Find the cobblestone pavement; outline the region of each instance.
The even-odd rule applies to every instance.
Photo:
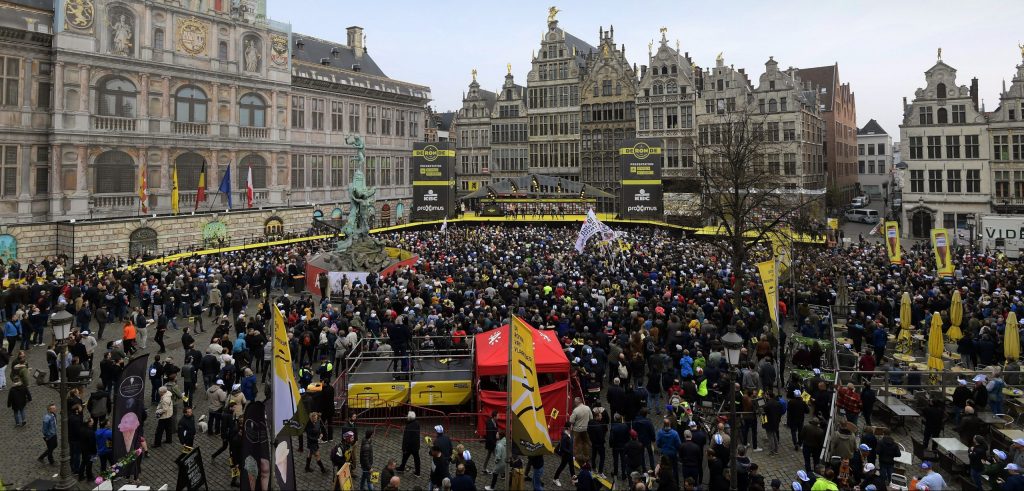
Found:
[[[55,479],[59,467],[36,463],[35,459],[46,449],[41,434],[41,422],[47,404],[59,402],[56,391],[43,387],[31,386],[32,400],[26,410],[29,425],[19,428],[14,427],[13,413],[5,407],[0,418],[0,438],[13,446],[0,453],[0,477],[10,490],[36,479]],[[780,452],[770,457],[767,452],[752,452],[747,455],[758,464],[767,481],[777,477],[786,485],[794,480],[796,471],[803,466],[802,454],[793,448],[787,427],[782,424]],[[177,479],[177,469],[174,459],[179,455],[180,449],[175,436],[175,444],[153,449],[143,463],[142,481],[155,489],[166,483],[173,489]],[[202,451],[207,478],[211,489],[230,489],[226,451],[212,461],[211,456],[220,446],[220,438],[202,434],[197,437],[197,445]],[[335,441],[321,446],[322,458],[329,472],[322,474],[313,463],[314,472],[303,471],[307,453],[297,454],[295,463],[300,489],[330,489],[332,476],[329,452],[341,435],[335,430]],[[390,457],[400,461],[401,419],[389,428],[382,428],[375,437],[375,469],[380,469]],[[419,479],[412,474],[412,461],[402,477],[402,489],[426,488],[430,465],[427,446],[423,445],[421,451],[422,473]],[[490,483],[490,476],[483,473],[482,461],[486,454],[480,441],[464,441],[480,468],[477,484],[479,489]],[[167,334],[169,355],[179,362],[185,357],[180,341],[180,332],[169,329]],[[921,436],[920,422],[910,421],[907,428],[894,437],[908,449],[912,448],[909,434]],[[30,367],[45,368],[45,347],[32,347],[29,353]],[[468,420],[455,425],[452,432],[462,436],[471,435],[474,422]],[[546,488],[557,489],[549,482],[557,465],[557,458],[549,457],[545,472]],[[206,397],[197,389],[195,414],[197,418],[206,413]],[[143,429],[150,442],[154,441],[156,429],[155,418],[151,417]],[[211,330],[196,334],[197,346],[207,346]],[[146,352],[153,356],[157,349],[151,329]],[[758,443],[764,445],[766,441],[764,430],[759,428]],[[109,329],[101,345],[112,339],[114,331]],[[80,489],[92,489],[92,483],[80,483]],[[562,482],[568,489],[570,481],[563,474]],[[956,436],[948,428],[942,436]],[[951,476],[945,471],[941,471],[949,483]],[[0,396],[6,402],[6,391],[0,391]],[[461,442],[458,437],[453,437],[455,445]],[[424,422],[424,431],[432,427]],[[610,454],[606,472],[610,469]],[[116,481],[118,486],[125,481]]]

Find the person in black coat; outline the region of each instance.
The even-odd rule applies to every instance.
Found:
[[[334,401],[335,389],[328,383],[324,383],[321,390],[317,395],[317,406],[320,413],[324,415],[323,420],[326,433],[326,438],[329,442],[333,440],[333,417],[335,413]]]
[[[497,420],[498,412],[493,410],[490,416],[485,423],[485,448],[487,452],[484,463],[483,463],[485,472],[489,473],[489,469],[488,465],[494,453],[496,447],[498,428]]]
[[[591,453],[590,460],[598,474],[603,476],[603,469],[605,464],[606,454],[606,441],[609,427],[603,410],[595,410],[593,418],[588,423],[587,433],[591,442]]]
[[[865,424],[870,426],[872,424],[871,420],[874,406],[877,400],[877,392],[871,386],[870,382],[866,381],[861,392],[861,399],[862,413],[861,413],[865,420]]]
[[[196,431],[196,427],[192,408],[188,406],[184,406],[183,415],[177,424],[177,433],[180,444],[184,446],[193,447]]]
[[[450,477],[449,463],[450,455],[445,455],[439,446],[433,445],[430,450],[430,454],[433,464],[430,476],[430,483],[433,488],[440,489],[444,479]]]
[[[414,476],[420,476],[421,464],[419,452],[420,450],[420,426],[416,418],[415,412],[410,411],[407,416],[407,423],[404,428],[402,440],[402,458],[401,463],[397,469],[400,472],[404,472],[409,457],[412,456],[414,461]]]
[[[568,424],[564,426],[555,454],[559,456],[561,460],[555,472],[554,477],[555,486],[562,487],[559,478],[563,470],[568,466],[570,478],[575,478],[575,470],[572,464],[573,458],[573,445],[571,432]]]
[[[808,412],[808,407],[802,398],[802,392],[797,389],[793,389],[789,394],[786,416],[786,423],[790,430],[791,436],[795,450],[799,450],[801,442],[800,439],[800,431],[804,424],[805,417]]]
[[[610,433],[609,442],[613,455],[613,467],[612,472],[613,476],[617,476],[621,474],[624,478],[628,478],[628,473],[626,467],[624,448],[629,439],[629,428],[623,421],[621,414],[614,414],[614,421],[610,427]]]
[[[945,410],[942,401],[933,401],[922,411],[923,423],[923,444],[927,447],[930,443],[932,438],[940,436],[944,424]]]

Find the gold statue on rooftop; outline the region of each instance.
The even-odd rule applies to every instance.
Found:
[[[554,22],[556,21],[556,17],[557,15],[560,11],[557,7],[553,6],[549,8],[548,21],[549,22]]]
[[[477,68],[476,70],[475,68],[471,70],[471,73],[473,82],[476,82],[477,78]]]

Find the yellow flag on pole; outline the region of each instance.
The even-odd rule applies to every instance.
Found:
[[[534,350],[533,329],[518,317],[513,316],[510,328],[510,371],[509,382],[511,419],[510,434],[523,455],[532,456],[549,454],[553,453],[554,448],[549,434],[538,381]]]
[[[305,409],[301,403],[300,389],[295,379],[288,340],[283,315],[276,304],[271,304],[274,327],[273,354],[273,371],[272,416],[271,425],[273,434],[279,436],[283,433],[292,436],[300,436],[307,420],[307,415]]]
[[[172,187],[171,200],[172,212],[176,214],[179,213],[179,186],[178,175],[176,165],[173,169],[172,180]]]
[[[774,326],[778,326],[778,312],[777,269],[775,260],[768,260],[757,264],[766,298],[769,313],[773,322]]]
[[[898,222],[894,221],[886,221],[884,225],[885,229],[885,242],[889,259],[891,264],[899,264],[902,262],[899,230]]]

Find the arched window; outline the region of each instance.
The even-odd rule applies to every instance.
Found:
[[[206,94],[199,88],[195,86],[186,86],[179,89],[175,95],[176,106],[175,117],[175,121],[179,122],[196,123],[206,123],[208,116],[208,100]]]
[[[218,59],[222,62],[228,62],[229,52],[228,43],[225,41],[220,41],[218,45]]]
[[[667,83],[667,85],[666,90],[667,94],[677,94],[678,92],[678,85],[673,81],[671,81]]]
[[[284,227],[283,220],[276,216],[272,216],[266,220],[264,227],[265,236],[269,237],[273,237],[283,235],[284,231]]]
[[[656,95],[661,95],[664,93],[664,89],[662,85],[660,84],[655,84],[653,87],[653,94]]]
[[[134,230],[130,235],[129,240],[129,256],[135,257],[155,254],[158,250],[158,233],[153,229],[148,227],[145,227]]]
[[[130,81],[121,77],[112,77],[102,80],[98,85],[98,114],[104,116],[134,118],[136,114],[137,94],[135,85]]]
[[[667,66],[663,65],[661,68],[661,74],[666,75],[664,74],[668,74],[668,70]]]
[[[937,114],[937,120],[938,124],[944,124],[948,123],[948,114],[947,109],[943,108],[939,108]]]
[[[381,206],[379,217],[379,226],[386,227],[390,226],[391,218],[391,210],[390,205],[386,203]]]
[[[936,87],[936,92],[937,98],[941,99],[945,99],[947,97],[947,93],[946,86],[944,83],[939,83]]]
[[[677,65],[671,65],[671,74],[677,74]]]
[[[263,100],[259,95],[250,92],[241,98],[239,104],[239,125],[245,127],[255,127],[262,128],[266,126],[266,105]]]
[[[778,111],[778,107],[777,102],[775,99],[770,99],[769,102],[769,111],[770,113],[774,113]]]
[[[267,165],[266,160],[261,156],[254,153],[242,158],[237,168],[238,180],[238,189],[244,191],[247,183],[248,171],[251,167],[253,176],[253,189],[265,189],[267,186]]]
[[[189,152],[178,156],[175,160],[175,164],[178,174],[180,190],[193,190],[198,188],[199,178],[205,160],[201,155]],[[205,184],[208,190],[216,186],[220,181],[210,173],[208,168]]]
[[[133,193],[136,189],[137,171],[133,157],[121,151],[109,151],[98,156],[95,162],[95,190],[97,194],[120,193]]]

